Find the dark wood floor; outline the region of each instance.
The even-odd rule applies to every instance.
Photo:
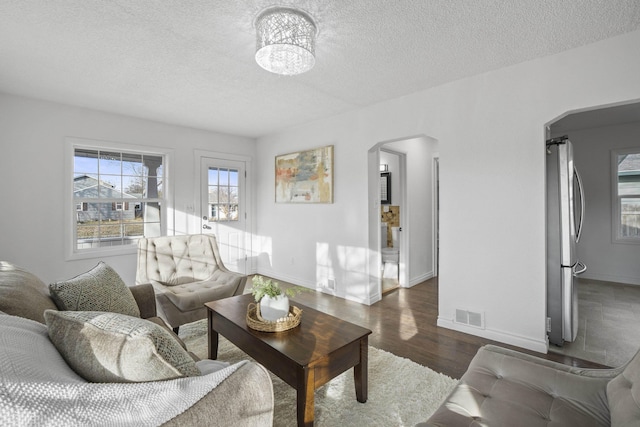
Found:
[[[502,344],[478,337],[436,326],[438,310],[438,280],[434,278],[410,288],[400,288],[384,295],[382,300],[373,305],[368,306],[315,291],[301,293],[292,300],[367,328],[373,331],[369,339],[369,345],[409,359],[454,378],[460,378],[480,346],[490,343],[516,349],[548,359],[574,366],[591,367],[601,367],[600,365],[553,353],[546,355]],[[282,283],[284,288],[289,284]]]

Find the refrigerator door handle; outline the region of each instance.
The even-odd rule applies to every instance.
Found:
[[[585,210],[585,205],[582,180],[578,171],[574,166],[574,172],[576,179],[578,190],[580,197],[580,210],[581,212],[579,222],[577,225],[576,236],[576,243],[579,242],[581,235],[583,227],[583,222]],[[586,265],[585,268],[586,271]]]
[[[579,261],[577,261],[573,269],[573,275],[575,276],[579,275],[583,273],[587,270],[587,266],[583,263]],[[579,269],[577,268],[580,267]]]

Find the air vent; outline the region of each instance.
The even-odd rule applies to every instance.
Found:
[[[475,312],[467,310],[461,309],[456,309],[455,322],[479,328],[484,329],[484,314],[481,312]]]

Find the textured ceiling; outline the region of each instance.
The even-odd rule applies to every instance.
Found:
[[[313,15],[319,29],[316,52],[316,65],[310,72],[294,77],[282,77],[265,72],[254,61],[255,40],[253,20],[262,9],[274,5],[274,1],[184,0],[0,0],[0,91],[226,133],[255,137],[480,73],[580,46],[640,28],[640,0],[355,0],[279,1],[278,5],[295,5]]]

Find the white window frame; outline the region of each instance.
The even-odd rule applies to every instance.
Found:
[[[619,184],[618,179],[618,159],[619,155],[632,154],[640,154],[640,147],[632,147],[634,148],[629,148],[614,150],[611,151],[611,156],[612,208],[612,228],[613,234],[612,239],[614,243],[618,243],[640,245],[640,237],[622,237],[621,204],[621,198],[636,198],[640,200],[640,196],[628,195],[620,196],[618,193]]]
[[[65,142],[65,225],[64,229],[65,255],[66,260],[84,259],[133,254],[137,253],[137,245],[128,245],[83,249],[76,249],[76,222],[77,204],[74,200],[74,157],[76,149],[85,149],[105,151],[110,151],[161,156],[163,157],[163,197],[161,205],[161,235],[173,234],[175,230],[174,224],[175,220],[172,167],[174,159],[174,150],[160,147],[138,145],[109,141],[95,140],[82,138],[68,137]]]

